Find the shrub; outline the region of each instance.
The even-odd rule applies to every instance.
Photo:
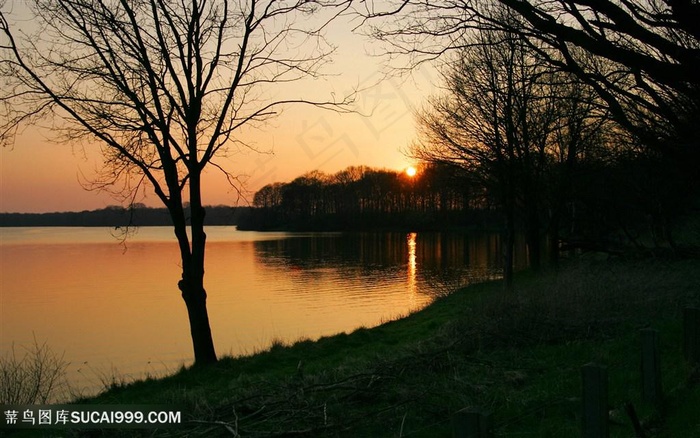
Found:
[[[60,391],[65,389],[65,371],[68,364],[63,359],[63,355],[58,356],[48,347],[46,343],[40,344],[35,339],[33,345],[25,348],[24,354],[20,357],[13,345],[10,352],[0,358],[0,404],[13,404],[17,405],[38,404],[44,404],[54,400],[61,395]]]

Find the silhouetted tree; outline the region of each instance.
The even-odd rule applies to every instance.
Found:
[[[329,22],[348,6],[344,0],[250,0],[246,1],[214,0],[35,0],[26,2],[35,32],[17,31],[16,17],[5,4],[0,13],[0,109],[0,140],[7,145],[21,126],[53,116],[53,132],[62,134],[65,141],[100,145],[104,161],[104,171],[95,183],[103,188],[121,181],[129,194],[147,182],[171,215],[182,261],[182,277],[178,284],[188,311],[196,365],[217,361],[210,328],[203,280],[206,236],[204,228],[205,211],[202,205],[202,174],[206,167],[222,168],[216,158],[226,157],[231,148],[247,147],[238,136],[239,128],[270,119],[281,105],[301,103],[334,108],[341,102],[312,99],[284,89],[280,85],[316,75],[334,49],[323,40],[322,32]],[[190,206],[190,235],[187,231],[186,201]],[[261,94],[278,96],[266,101]],[[224,171],[231,182],[235,177]]]
[[[388,57],[399,71],[411,69],[420,64],[472,46],[470,36],[479,31],[501,31],[516,35],[543,59],[553,66],[574,76],[593,90],[609,114],[627,133],[612,128],[618,139],[608,140],[611,130],[594,140],[606,144],[623,143],[625,151],[621,154],[616,148],[602,148],[606,157],[598,163],[588,163],[580,168],[606,176],[622,185],[604,188],[589,176],[590,185],[574,184],[580,200],[587,200],[586,211],[591,214],[585,219],[600,223],[595,234],[601,235],[614,218],[624,229],[647,216],[651,218],[653,234],[664,238],[673,247],[670,227],[674,218],[697,203],[700,186],[696,164],[700,159],[700,74],[700,33],[697,26],[700,6],[696,0],[600,0],[536,0],[450,1],[391,0],[361,2],[356,11],[366,19],[360,27],[384,43]],[[566,174],[578,166],[574,165],[557,166],[563,187],[571,187]],[[550,232],[555,231],[554,224],[562,222],[560,209],[553,209]],[[639,198],[631,195],[642,190],[651,179],[657,182]],[[500,12],[504,6],[520,20],[505,19]],[[548,195],[562,200],[562,192]],[[596,199],[608,199],[604,208]],[[612,175],[617,171],[634,176]],[[646,179],[636,179],[639,174],[647,175]],[[591,136],[584,131],[582,141]],[[596,122],[586,122],[585,126],[594,126]],[[614,192],[620,197],[611,199]]]
[[[480,45],[454,58],[454,63],[444,71],[443,79],[449,94],[432,98],[428,107],[417,115],[423,139],[414,145],[412,151],[415,157],[430,162],[451,162],[480,175],[484,185],[497,194],[504,212],[505,221],[503,238],[504,256],[504,281],[507,288],[512,284],[517,194],[516,189],[518,184],[523,182],[520,157],[530,153],[531,144],[521,144],[525,140],[522,130],[530,127],[523,123],[522,116],[530,120],[532,111],[530,101],[536,99],[531,90],[536,79],[537,67],[530,64],[527,54],[518,40],[511,35],[484,32],[478,36]]]
[[[260,208],[274,208],[279,207],[282,203],[282,193],[281,189],[283,185],[282,183],[273,183],[265,186],[255,193],[253,200],[253,206]]]
[[[700,35],[698,24],[700,17],[700,4],[695,0],[602,1],[557,0],[550,2],[525,2],[514,0],[498,0],[520,14],[528,25],[519,30],[521,34],[543,42],[560,54],[563,64],[582,79],[596,88],[619,122],[638,135],[641,141],[673,157],[677,166],[688,168],[686,160],[699,158],[697,138],[700,130],[696,121],[700,113]]]
[[[287,183],[274,183],[261,188],[254,196],[255,209],[240,224],[241,229],[288,229],[319,230],[374,229],[379,228],[422,229],[472,225],[483,225],[483,222],[466,223],[463,219],[471,212],[480,212],[490,207],[477,197],[472,198],[472,191],[475,186],[467,176],[453,165],[431,164],[423,165],[416,176],[410,177],[403,172],[352,166],[333,175],[326,175],[316,171],[305,174]],[[482,217],[476,213],[473,217]]]
[[[518,35],[552,63],[574,74],[595,89],[617,121],[636,137],[639,142],[668,156],[669,163],[697,182],[696,162],[700,159],[700,128],[697,121],[700,116],[700,40],[700,4],[694,0],[551,0],[437,1],[397,0],[363,2],[357,11],[367,19],[369,32],[386,43],[391,59],[409,59],[399,69],[411,68],[421,62],[438,58],[451,51],[462,48],[469,35],[479,29],[499,29]],[[523,19],[513,23],[501,18],[498,5],[504,5]]]
[[[325,204],[324,194],[323,193],[326,176],[319,172],[310,172],[295,179],[281,188],[281,204],[284,209],[294,216],[306,219],[324,212]]]
[[[427,108],[417,114],[423,138],[411,149],[415,156],[428,162],[453,163],[480,178],[481,185],[497,197],[504,213],[504,279],[508,288],[512,279],[513,254],[517,222],[523,222],[530,265],[536,271],[540,265],[542,236],[546,230],[557,245],[563,205],[570,199],[571,173],[578,157],[593,140],[600,140],[605,112],[595,111],[599,106],[590,89],[570,75],[555,68],[516,33],[497,29],[483,29],[462,43],[466,48],[455,55],[443,74],[447,95],[432,98]],[[503,7],[501,22],[516,25],[518,17]]]
[[[609,155],[610,143],[620,138],[616,131],[616,127],[604,106],[593,90],[576,80],[566,80],[564,75],[565,80],[557,84],[553,89],[556,98],[553,110],[556,114],[547,150],[552,162],[545,171],[543,193],[547,198],[547,214],[548,218],[547,233],[549,244],[548,250],[550,263],[556,267],[559,261],[561,231],[566,224],[569,237],[576,234],[575,205],[577,201],[574,186],[581,173],[580,165],[582,162],[601,163],[600,156]],[[587,189],[579,185],[579,191]]]

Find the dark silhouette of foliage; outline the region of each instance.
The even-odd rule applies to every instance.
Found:
[[[595,141],[604,141],[600,133],[605,130],[606,114],[592,92],[570,75],[554,67],[516,33],[496,29],[478,31],[462,44],[468,48],[454,53],[442,73],[445,93],[431,98],[417,117],[421,135],[410,151],[415,157],[430,162],[450,162],[475,176],[481,187],[497,200],[503,214],[504,276],[506,286],[510,286],[512,279],[513,251],[516,232],[524,232],[527,243],[530,266],[535,270],[539,269],[543,252],[542,245],[545,235],[557,241],[563,219],[564,205],[571,197],[569,177],[573,168]],[[504,7],[501,20],[515,24],[519,18]]]
[[[595,89],[617,121],[643,144],[669,156],[677,168],[696,173],[690,163],[696,163],[700,153],[698,145],[699,128],[696,122],[700,113],[700,36],[698,24],[700,5],[696,0],[595,0],[544,0],[444,1],[396,0],[385,2],[364,1],[357,11],[365,17],[369,33],[387,44],[387,52],[396,60],[408,60],[400,69],[411,68],[421,62],[438,58],[452,51],[461,49],[474,31],[497,29],[515,34],[555,65],[567,70]],[[515,22],[503,19],[503,6],[520,18]]]
[[[502,130],[500,144],[513,146],[491,149],[491,156],[473,145],[487,138],[489,130],[473,122],[475,107],[488,115],[487,103],[495,100],[488,89],[472,90],[471,109],[460,108],[460,103],[427,123],[433,127],[433,146],[441,136],[445,150],[452,146],[473,152],[429,159],[451,162],[471,171],[491,193],[497,193],[506,214],[510,204],[519,215],[511,220],[527,233],[529,247],[536,247],[535,233],[547,236],[554,264],[561,248],[586,248],[616,252],[615,246],[633,244],[641,247],[650,244],[644,237],[651,236],[654,247],[667,245],[676,250],[673,224],[685,213],[697,209],[700,184],[697,163],[700,159],[699,130],[700,102],[700,35],[697,24],[700,7],[694,0],[660,1],[513,0],[477,1],[430,1],[401,0],[384,2],[364,2],[356,9],[366,20],[359,26],[385,44],[385,53],[397,71],[410,70],[424,62],[439,59],[451,68],[481,52],[503,53],[509,41],[516,42],[532,58],[539,58],[543,73],[513,69],[515,79],[523,72],[532,84],[547,82],[546,71],[558,71],[567,76],[568,88],[554,90],[550,95],[562,97],[550,113],[557,116],[548,121],[502,117],[502,112],[516,112],[523,102],[522,95],[493,110]],[[551,146],[522,148],[515,141],[528,136],[532,141],[541,133]],[[448,93],[465,94],[465,82],[447,82]],[[615,122],[602,125],[583,114],[592,111]],[[547,105],[540,100],[527,113],[547,112]],[[472,76],[491,79],[478,68]],[[452,131],[441,131],[440,123],[453,125]],[[500,68],[509,61],[501,58],[494,66]],[[500,35],[491,39],[477,38],[483,34]]]
[[[239,222],[239,229],[336,230],[396,229],[436,229],[474,227],[484,228],[491,226],[490,219],[493,215],[492,204],[472,182],[466,172],[454,166],[437,164],[424,164],[413,178],[405,173],[365,167],[350,167],[333,175],[311,172],[286,183],[274,183],[261,188],[255,195],[253,201],[254,209]]]

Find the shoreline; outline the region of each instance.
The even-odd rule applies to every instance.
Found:
[[[509,418],[517,418],[515,429],[539,436],[574,436],[579,433],[579,366],[592,361],[610,363],[611,412],[621,413],[624,426],[611,436],[629,436],[628,423],[621,408],[623,400],[631,400],[645,425],[651,428],[663,427],[665,436],[685,436],[697,427],[686,414],[700,408],[700,387],[686,385],[690,371],[675,340],[680,332],[679,312],[682,306],[700,302],[700,260],[642,261],[597,260],[593,258],[570,261],[561,273],[532,274],[526,271],[516,275],[516,294],[504,294],[498,282],[478,283],[441,298],[417,313],[376,327],[289,345],[278,342],[266,351],[250,356],[223,358],[213,368],[188,368],[168,377],[114,387],[99,396],[78,402],[116,404],[177,402],[192,421],[187,428],[189,434],[222,433],[222,425],[234,423],[250,436],[263,436],[293,430],[310,430],[313,436],[395,436],[400,430],[420,436],[450,436],[449,421],[453,413],[469,405],[494,407],[494,419],[499,430],[510,430]],[[638,328],[649,325],[660,329],[665,388],[669,388],[667,404],[674,407],[662,415],[641,403],[634,371],[639,367],[636,351]],[[321,408],[326,420],[318,416]]]

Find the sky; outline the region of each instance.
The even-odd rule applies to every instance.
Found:
[[[355,88],[367,88],[357,96],[355,104],[358,113],[339,114],[307,106],[288,107],[276,118],[260,128],[245,131],[240,135],[264,153],[241,151],[217,162],[243,182],[243,198],[227,182],[223,174],[211,167],[205,176],[203,196],[206,205],[247,205],[256,190],[269,183],[289,181],[309,171],[318,170],[332,174],[354,164],[400,171],[415,163],[405,152],[415,136],[413,112],[433,90],[436,74],[427,66],[407,76],[383,79],[383,59],[368,54],[380,51],[378,44],[364,36],[351,33],[347,24],[340,23],[329,30],[328,39],[339,47],[327,72],[334,75],[320,80],[342,93]],[[14,146],[0,149],[0,212],[42,212],[90,210],[121,204],[120,200],[103,191],[85,190],[101,163],[98,149],[92,145],[77,146],[52,141],[50,131],[29,126],[16,140]],[[152,206],[161,206],[149,187],[136,201]]]

